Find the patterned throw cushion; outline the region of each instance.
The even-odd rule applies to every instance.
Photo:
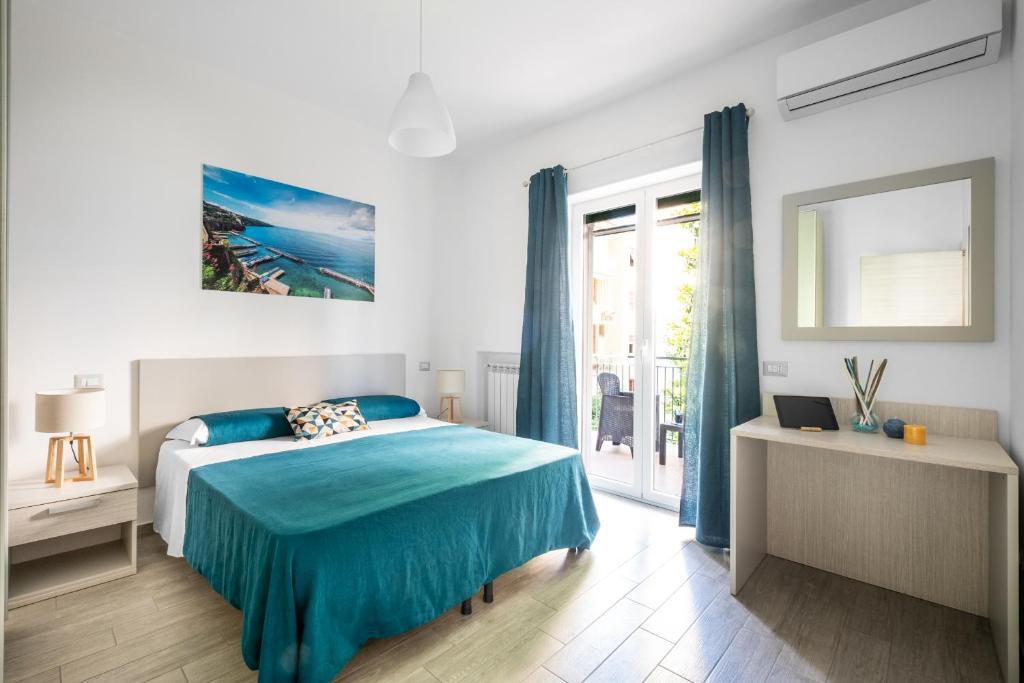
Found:
[[[311,406],[301,406],[288,409],[287,419],[295,435],[301,439],[319,439],[350,431],[364,430],[369,428],[355,400],[340,404],[321,402]]]

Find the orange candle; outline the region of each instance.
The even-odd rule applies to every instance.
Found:
[[[908,424],[904,426],[904,441],[911,444],[920,445],[925,445],[927,442],[927,430],[926,426],[917,424]]]

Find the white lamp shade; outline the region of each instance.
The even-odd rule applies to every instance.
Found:
[[[465,370],[438,370],[437,375],[437,391],[443,395],[462,395],[465,391]]]
[[[390,125],[389,144],[398,151],[415,157],[434,157],[446,155],[454,150],[456,146],[455,132],[449,113],[435,91],[430,78],[426,73],[418,72],[410,76],[408,86],[393,112]]]
[[[101,426],[105,420],[105,396],[103,388],[83,388],[79,389],[62,389],[37,392],[35,398],[35,431],[45,433],[67,433],[80,432]]]

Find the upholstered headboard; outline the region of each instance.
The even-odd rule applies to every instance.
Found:
[[[138,422],[139,482],[142,487],[154,485],[158,452],[166,434],[174,425],[194,415],[235,409],[297,405],[342,395],[377,394],[405,394],[406,363],[404,354],[358,354],[325,356],[179,359],[147,359],[138,361]]]

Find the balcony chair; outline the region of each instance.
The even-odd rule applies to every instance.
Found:
[[[620,392],[620,378],[614,373],[600,373],[596,378],[602,393],[596,448],[599,452],[605,440],[611,440],[614,445],[624,444],[628,446],[633,457],[633,416],[634,396],[632,392]]]

